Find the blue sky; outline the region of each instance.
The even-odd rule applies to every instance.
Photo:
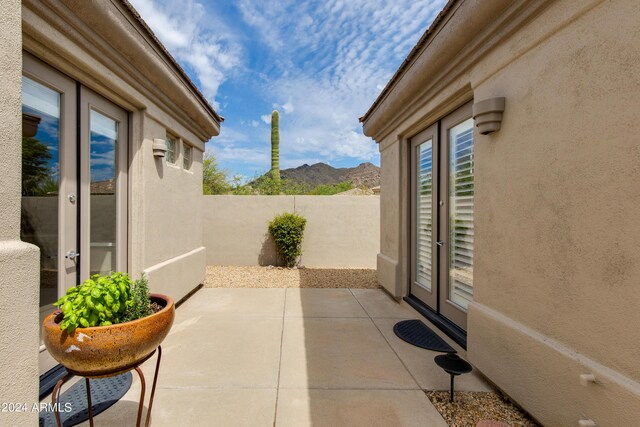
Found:
[[[282,168],[324,162],[336,167],[349,167],[368,161],[379,165],[378,145],[363,135],[358,118],[363,115],[422,34],[444,6],[445,0],[420,1],[410,0],[335,0],[313,1],[287,0],[280,1],[244,0],[231,1],[201,0],[131,0],[133,5],[219,113],[225,117],[221,134],[207,144],[207,151],[212,152],[230,176],[239,175],[249,178],[270,169],[270,114],[275,107],[280,111],[281,131],[280,156]]]

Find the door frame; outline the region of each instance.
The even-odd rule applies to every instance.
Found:
[[[116,190],[116,271],[128,272],[128,186],[129,116],[128,112],[95,92],[81,85],[80,90],[79,116],[81,133],[79,142],[80,170],[80,252],[90,256],[80,256],[80,282],[90,278],[90,261],[91,247],[90,230],[91,204],[90,145],[90,112],[93,110],[112,119],[118,123],[115,159],[116,163]]]
[[[439,260],[440,264],[439,269],[441,273],[439,279],[439,313],[456,324],[464,330],[467,331],[467,310],[455,304],[449,300],[450,280],[449,267],[450,259],[450,248],[449,235],[450,229],[449,218],[450,204],[449,200],[450,156],[450,130],[454,127],[472,117],[472,102],[468,102],[444,117],[440,121],[440,142],[442,149],[442,154],[440,159],[441,167],[441,173],[439,177],[439,193],[441,197],[439,232],[440,238],[444,243],[441,248],[442,252]]]
[[[408,260],[409,282],[407,301],[460,344],[466,347],[467,311],[448,300],[449,280],[448,268],[449,262],[449,163],[450,129],[472,117],[472,109],[473,101],[468,101],[448,113],[414,136],[408,139],[409,159],[409,166],[408,170],[409,182],[408,188],[411,194],[408,198],[409,242]],[[432,220],[435,225],[432,230],[432,291],[435,291],[435,297],[414,283],[417,251],[416,246],[416,211],[417,207],[416,192],[417,186],[416,149],[421,142],[427,141],[429,137],[433,137],[432,182]],[[441,246],[437,245],[436,241],[442,242]]]
[[[77,267],[76,261],[63,256],[71,249],[77,251],[79,240],[77,225],[79,205],[78,200],[77,140],[77,93],[76,82],[23,50],[23,75],[60,93],[60,129],[59,156],[60,178],[58,193],[58,297],[64,294],[68,288],[77,284]],[[75,195],[75,201],[70,197]]]
[[[22,75],[61,94],[60,101],[59,159],[60,175],[58,191],[58,224],[57,261],[58,297],[64,294],[69,287],[74,286],[88,278],[89,246],[89,206],[83,210],[82,202],[89,199],[90,187],[88,138],[90,134],[88,127],[89,108],[93,107],[99,112],[115,119],[123,124],[118,128],[118,140],[122,141],[117,152],[118,166],[116,221],[117,231],[117,270],[128,272],[130,242],[128,205],[131,194],[128,177],[129,161],[133,147],[129,113],[109,100],[83,86],[77,81],[23,50],[22,55]],[[40,345],[39,360],[41,379],[46,377],[45,372],[58,376],[62,372],[56,362],[48,353],[44,345]],[[81,253],[79,259],[65,258],[66,253],[71,250]],[[80,274],[83,263],[86,263],[84,274]],[[81,185],[80,181],[88,179],[87,184]],[[86,115],[83,128],[82,112]]]
[[[410,190],[410,234],[409,238],[410,242],[410,285],[409,292],[414,295],[421,301],[437,311],[438,299],[438,285],[437,264],[433,263],[433,256],[438,250],[437,242],[439,237],[439,229],[433,225],[438,224],[438,212],[433,206],[437,206],[438,190],[436,177],[439,171],[438,158],[439,153],[438,134],[438,123],[436,122],[409,140],[410,182],[409,186]],[[417,253],[418,239],[417,230],[418,208],[417,195],[418,185],[417,181],[419,169],[418,163],[420,159],[419,150],[420,146],[431,140],[432,151],[432,212],[431,216],[432,224],[431,249],[432,260],[431,267],[431,290],[424,289],[417,281]]]

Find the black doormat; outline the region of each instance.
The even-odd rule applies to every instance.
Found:
[[[429,350],[447,353],[456,353],[456,350],[451,347],[451,346],[420,320],[405,320],[399,322],[394,325],[394,333],[403,340],[415,346]]]
[[[132,374],[128,372],[121,375],[106,378],[92,379],[90,381],[92,408],[92,413],[94,417],[107,409],[113,405],[124,396],[129,389],[132,383]],[[77,382],[61,394],[58,404],[62,426],[73,426],[89,419],[85,380],[81,378]],[[45,410],[40,411],[39,418],[39,426],[42,427],[56,426],[55,414],[50,407]],[[65,408],[69,408],[69,412],[65,412]],[[48,402],[50,405],[50,397]]]

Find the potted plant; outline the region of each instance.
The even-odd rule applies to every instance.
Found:
[[[44,343],[52,357],[66,368],[69,372],[86,377],[94,377],[129,370],[151,355],[167,335],[173,323],[175,312],[173,300],[168,296],[157,294],[149,294],[148,283],[144,276],[136,281],[132,281],[127,274],[114,273],[107,276],[95,275],[80,285],[69,289],[65,295],[56,302],[58,309],[44,319]]]

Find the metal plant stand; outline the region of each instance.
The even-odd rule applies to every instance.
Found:
[[[454,402],[454,378],[459,375],[468,373],[472,371],[472,366],[466,361],[457,355],[452,353],[452,354],[441,355],[435,356],[434,360],[437,365],[450,375],[450,402]]]
[[[57,403],[59,399],[60,392],[62,385],[75,376],[80,376],[85,378],[87,395],[89,422],[91,427],[94,426],[93,420],[90,385],[90,379],[105,378],[123,374],[134,369],[139,375],[141,383],[141,392],[137,415],[136,427],[140,427],[144,402],[146,386],[144,375],[140,367],[143,363],[153,356],[156,351],[154,351],[137,363],[126,368],[111,372],[106,372],[99,375],[88,376],[81,373],[68,370],[68,373],[61,379],[57,383],[52,392],[52,402],[58,427],[62,427],[59,411]],[[153,404],[162,352],[161,345],[157,347],[158,354],[149,403],[146,416],[145,427],[148,427],[150,422],[150,416]]]

